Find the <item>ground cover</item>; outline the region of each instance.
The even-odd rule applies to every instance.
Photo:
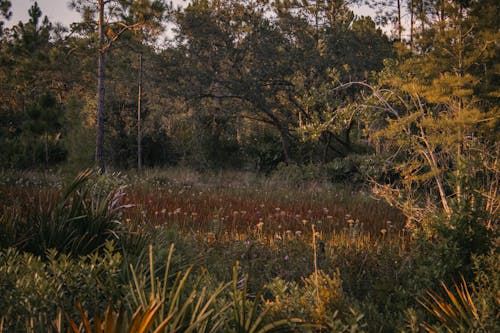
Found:
[[[72,323],[83,328],[87,319],[93,326],[108,312],[110,318],[128,318],[123,325],[131,324],[152,315],[151,327],[163,326],[166,332],[193,330],[199,332],[253,332],[270,330],[343,332],[348,331],[388,332],[429,330],[486,331],[497,328],[499,271],[495,261],[499,257],[496,250],[473,256],[469,267],[450,242],[433,242],[405,229],[405,220],[397,210],[372,198],[366,189],[320,183],[288,184],[280,180],[233,173],[204,175],[172,169],[168,171],[151,171],[140,177],[129,174],[95,175],[89,172],[68,185],[63,176],[45,176],[38,174],[4,174],[0,186],[2,232],[0,258],[2,326],[5,331],[61,331]],[[440,321],[437,303],[471,311],[459,311],[446,322]],[[466,302],[453,303],[452,298],[469,294]],[[446,293],[440,285],[441,279],[451,288]],[[460,274],[468,281],[461,284]]]

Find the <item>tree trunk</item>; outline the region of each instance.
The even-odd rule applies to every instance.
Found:
[[[414,0],[411,0],[410,3],[410,52],[413,53],[413,47],[414,41],[413,43],[414,35]]]
[[[403,41],[402,40],[402,29],[401,12],[401,0],[397,0],[397,4],[398,20],[398,34],[399,42]]]
[[[138,173],[141,173],[142,169],[142,144],[141,121],[141,108],[142,86],[142,54],[139,54],[139,62],[138,85],[138,99],[137,120],[138,124],[137,125],[137,145],[138,143],[137,152],[137,165]]]
[[[46,166],[47,168],[49,164],[49,160],[48,145],[48,134],[46,131],[45,136],[45,158]]]
[[[279,129],[283,152],[284,154],[284,162],[288,165],[290,161],[290,140],[288,132],[286,128],[280,127]]]
[[[97,116],[97,129],[96,152],[96,160],[100,173],[105,173],[104,140],[104,96],[105,92],[104,81],[105,81],[104,64],[104,0],[99,0],[98,7],[99,5],[98,32],[99,37],[98,48],[98,93]]]

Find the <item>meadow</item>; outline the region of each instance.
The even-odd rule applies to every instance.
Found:
[[[0,332],[351,332],[493,332],[499,330],[500,283],[498,246],[485,244],[482,248],[466,249],[455,237],[442,238],[438,229],[431,235],[407,227],[405,217],[396,209],[373,197],[367,187],[316,181],[298,183],[282,177],[264,177],[242,172],[201,173],[187,170],[148,170],[140,177],[131,173],[109,173],[102,176],[87,170],[74,177],[57,173],[3,172],[0,183],[0,307],[1,311]]]

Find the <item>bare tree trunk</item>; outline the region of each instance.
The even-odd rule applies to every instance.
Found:
[[[142,169],[142,144],[141,121],[141,108],[142,86],[142,54],[139,54],[139,63],[138,86],[138,99],[137,120],[138,124],[137,125],[137,145],[138,143],[137,152],[137,165],[138,173],[141,173]]]
[[[98,31],[99,38],[98,53],[98,93],[97,116],[97,129],[96,152],[96,160],[100,173],[105,173],[104,140],[104,100],[105,90],[104,83],[105,79],[104,66],[104,17],[104,0],[99,0],[98,4],[99,6]]]
[[[46,167],[48,167],[49,161],[48,144],[48,132],[46,132],[45,135],[45,157]]]
[[[410,51],[413,52],[413,48],[414,30],[414,0],[411,0],[410,3]]]
[[[398,34],[399,42],[402,42],[402,29],[401,12],[401,0],[397,0],[397,4],[398,18]]]

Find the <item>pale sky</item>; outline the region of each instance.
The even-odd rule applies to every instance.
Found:
[[[80,16],[76,11],[70,10],[68,6],[69,0],[37,0],[38,4],[41,9],[43,16],[47,15],[51,22],[57,22],[62,23],[67,26],[71,23],[79,20]],[[10,20],[5,23],[8,27],[16,24],[20,21],[27,21],[28,17],[28,11],[35,1],[36,0],[11,0],[13,14]]]
[[[36,0],[38,3],[42,11],[43,16],[48,16],[49,20],[54,23],[61,23],[68,27],[70,23],[78,21],[82,18],[80,16],[75,10],[70,10],[68,5],[70,0]],[[24,22],[28,20],[28,10],[33,4],[35,0],[11,0],[13,14],[9,21],[5,22],[5,27],[10,27],[16,24],[21,20]],[[373,14],[373,10],[369,10],[367,7],[363,6],[361,8],[355,7],[353,9],[356,14],[361,15]],[[174,7],[187,2],[183,0],[173,0]],[[388,30],[387,28],[383,30]]]
[[[70,10],[68,5],[71,0],[36,0],[38,4],[42,11],[43,16],[48,16],[49,20],[54,23],[59,22],[67,26],[71,23],[78,21],[82,18],[80,16],[75,10]],[[16,24],[20,21],[27,21],[28,17],[28,11],[35,1],[35,0],[11,0],[13,14],[9,21],[5,22],[6,27],[10,27]],[[172,0],[174,5],[183,3],[183,0]]]

